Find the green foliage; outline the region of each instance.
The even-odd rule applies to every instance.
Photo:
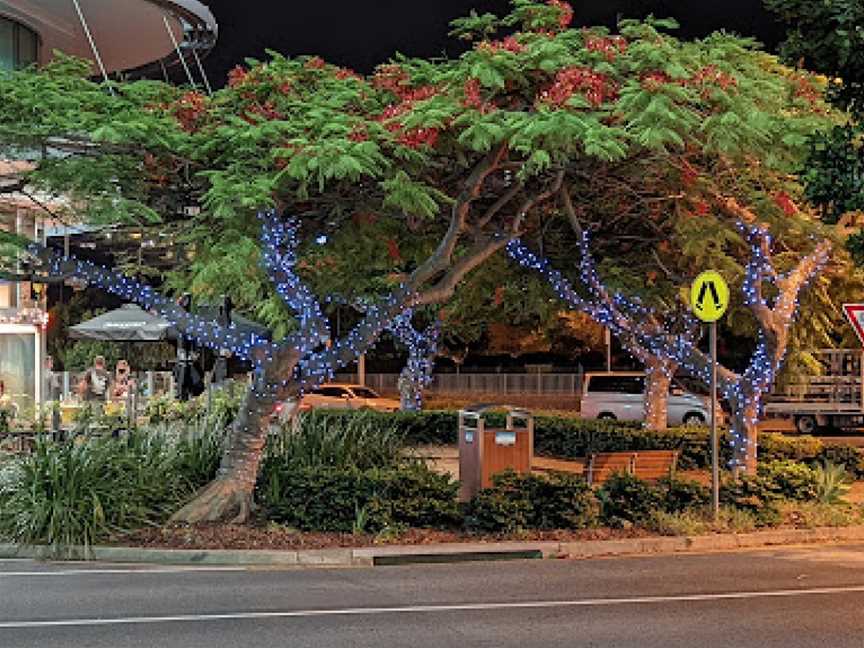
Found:
[[[458,522],[457,484],[448,477],[436,474],[422,464],[411,463],[393,467],[361,469],[350,467],[297,467],[269,462],[263,466],[257,488],[257,498],[269,520],[310,531],[357,532],[378,532],[406,527],[451,527]]]
[[[566,417],[539,415],[535,417],[535,451],[538,455],[569,459],[584,458],[593,453],[647,450],[679,450],[678,468],[682,470],[706,468],[711,464],[709,429],[697,426],[673,428],[662,432],[646,430],[638,424],[619,421],[604,421]],[[333,411],[315,411],[316,417],[333,422],[335,426],[347,426],[356,417],[367,419],[382,429],[396,429],[407,445],[454,445],[457,441],[458,413],[454,411],[399,412],[391,414],[368,412]],[[814,437],[765,433],[760,435],[759,458],[764,463],[787,460],[815,464],[828,460],[834,463],[842,463],[853,475],[864,475],[864,453],[861,449],[843,445],[829,445]],[[731,459],[727,432],[721,430],[721,466]],[[489,426],[504,425],[504,413],[491,413],[486,419]]]
[[[663,509],[663,496],[661,490],[657,487],[626,473],[615,473],[602,485],[597,494],[602,506],[602,517],[605,523],[611,526],[620,526],[625,523],[636,524],[644,524],[650,519],[653,511]]]
[[[147,402],[144,413],[151,425],[169,424],[202,425],[216,425],[229,426],[235,418],[245,395],[245,385],[231,384],[224,389],[213,389],[209,397],[206,392],[195,398],[185,401],[181,401],[168,394],[151,398]]]
[[[824,445],[819,452],[814,461],[811,461],[816,467],[827,464],[833,464],[841,467],[852,477],[856,479],[861,479],[864,475],[864,453],[857,447],[846,445]]]
[[[816,486],[817,476],[815,470],[807,465],[790,460],[759,464],[758,478],[763,479],[768,488],[779,498],[802,501],[812,501],[817,497]]]
[[[285,428],[270,442],[264,462],[264,470],[285,470],[322,467],[349,468],[362,471],[374,468],[394,467],[404,461],[405,435],[396,422],[392,422],[371,412],[361,412],[349,418],[336,418],[318,411],[313,411],[302,416],[299,430],[295,431],[289,426]]]
[[[854,113],[864,111],[864,6],[856,0],[824,0],[817,2],[806,0],[764,0],[765,6],[780,17],[788,29],[787,38],[780,48],[784,58],[792,64],[803,63],[804,67],[827,75],[836,80],[831,93],[833,101]]]
[[[657,485],[663,495],[665,510],[670,513],[683,513],[692,509],[696,510],[701,509],[708,505],[710,501],[710,492],[708,488],[695,481],[676,478],[660,480]]]
[[[284,429],[268,446],[258,480],[257,497],[269,519],[305,530],[354,532],[377,532],[409,526],[449,526],[455,523],[458,511],[455,498],[458,486],[449,478],[435,474],[424,465],[404,456],[404,435],[398,427],[371,413],[362,413],[347,420],[312,411],[302,417],[299,430]]]
[[[832,505],[838,504],[846,493],[850,490],[852,479],[842,466],[827,462],[814,468],[814,494],[816,501],[821,504]]]
[[[82,371],[93,366],[94,357],[101,356],[105,358],[106,366],[109,370],[116,365],[118,360],[125,357],[123,347],[114,342],[93,340],[79,340],[70,344],[64,359],[64,365],[68,371]]]
[[[553,473],[548,476],[518,475],[510,471],[493,476],[493,486],[480,491],[468,505],[465,512],[465,524],[468,529],[476,532],[499,533],[511,533],[528,529],[581,529],[595,525],[598,519],[599,507],[592,491],[583,478],[563,473]]]
[[[160,524],[201,487],[215,476],[221,451],[222,431],[212,430],[196,438],[179,438],[148,432],[136,433],[122,439],[89,440],[84,443],[58,444],[39,438],[33,453],[10,461],[0,472],[0,538],[9,542],[54,545],[89,545],[144,526]]]
[[[780,505],[782,501],[789,500],[801,502],[812,502],[816,500],[818,492],[817,474],[814,469],[794,461],[778,461],[760,464],[758,474],[741,476],[736,480],[728,480],[721,485],[721,501],[737,508],[750,512],[756,519],[760,526],[770,526],[778,523],[781,519]]]

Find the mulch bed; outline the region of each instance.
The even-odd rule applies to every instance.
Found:
[[[158,528],[143,529],[114,539],[110,544],[158,549],[239,550],[304,550],[365,547],[387,545],[415,545],[468,542],[533,541],[551,541],[558,542],[645,537],[652,534],[642,529],[588,529],[580,531],[541,531],[510,535],[480,535],[464,532],[427,529],[411,529],[398,535],[384,537],[371,535],[342,533],[308,533],[277,526],[198,525],[194,526],[181,525]]]

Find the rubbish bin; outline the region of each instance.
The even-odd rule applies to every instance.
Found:
[[[534,422],[533,417],[529,412],[511,406],[488,404],[479,404],[462,409],[459,414],[459,473],[460,483],[459,500],[466,501],[472,499],[480,489],[492,486],[492,476],[509,469],[521,474],[530,474],[533,456],[533,442]],[[506,411],[506,428],[487,428],[485,417],[492,410]]]

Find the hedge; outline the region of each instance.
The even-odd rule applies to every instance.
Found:
[[[707,427],[681,427],[659,432],[645,430],[637,423],[583,419],[540,415],[535,418],[535,452],[539,455],[568,459],[587,457],[590,453],[663,449],[676,449],[681,452],[678,465],[682,469],[704,468],[710,465],[710,435]],[[826,444],[812,436],[785,436],[781,434],[763,433],[759,439],[759,455],[761,461],[769,462],[791,460],[814,464],[828,462],[840,465],[857,478],[864,478],[864,451],[858,448]],[[393,414],[375,413],[386,427],[396,426],[411,445],[451,445],[457,442],[458,413],[454,411],[426,411],[417,413],[403,411]],[[732,458],[727,431],[723,431],[721,441],[724,466]],[[324,416],[347,419],[358,414],[350,411],[329,411]],[[490,426],[504,425],[504,415],[494,413],[486,418]]]
[[[345,532],[376,532],[403,527],[452,527],[462,521],[457,501],[458,484],[449,477],[434,473],[423,464],[418,463],[382,469],[371,469],[308,467],[298,469],[280,466],[262,472],[257,485],[257,497],[268,520],[288,525],[306,531]]]

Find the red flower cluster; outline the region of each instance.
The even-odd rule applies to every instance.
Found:
[[[681,179],[683,184],[688,187],[694,184],[698,177],[698,173],[687,161],[682,159],[683,165],[681,172]]]
[[[283,119],[283,115],[276,108],[272,101],[267,100],[263,104],[257,103],[253,103],[247,108],[245,118],[247,122],[252,123],[256,120],[251,119],[251,115],[256,115],[267,120],[279,120]]]
[[[407,72],[400,66],[396,64],[380,66],[376,71],[372,79],[372,84],[376,89],[389,91],[395,95],[401,97],[403,93],[410,87],[410,78]]]
[[[726,90],[733,87],[737,87],[737,81],[734,77],[719,70],[715,66],[711,65],[703,68],[695,75],[690,80],[690,84],[706,86],[704,85],[719,86],[721,89]]]
[[[481,94],[482,85],[479,80],[474,77],[465,82],[463,89],[464,97],[462,105],[466,108],[479,110],[482,114],[487,114],[496,110],[495,105],[489,102],[484,101]]]
[[[397,142],[405,146],[413,148],[418,148],[425,145],[434,146],[439,136],[439,130],[435,128],[417,128],[405,130],[404,124],[396,119],[411,110],[417,102],[426,100],[433,97],[438,93],[438,89],[433,86],[422,86],[418,88],[410,88],[408,76],[399,66],[391,65],[380,69],[373,82],[376,87],[388,90],[398,96],[402,101],[388,106],[377,119],[391,132],[398,135]]]
[[[547,0],[547,5],[560,9],[559,27],[563,30],[568,28],[572,22],[574,16],[574,12],[572,7],[569,3],[562,0]]]
[[[617,87],[604,75],[585,67],[573,66],[558,72],[555,82],[547,89],[541,93],[540,100],[544,103],[559,107],[564,105],[576,92],[581,93],[594,107],[598,107],[608,100],[614,100],[617,96]]]
[[[180,124],[183,129],[188,132],[195,132],[200,126],[200,119],[205,112],[205,97],[197,92],[191,91],[182,95],[172,107],[171,111]]]
[[[228,86],[231,88],[237,87],[245,82],[248,76],[248,71],[243,67],[238,65],[228,72]]]
[[[780,207],[786,216],[792,216],[796,214],[798,210],[797,206],[789,195],[785,192],[777,192],[774,197],[774,201],[777,206]]]
[[[336,79],[340,80],[344,80],[349,78],[362,79],[361,75],[354,71],[346,68],[339,68],[334,75]]]
[[[794,88],[794,98],[803,98],[812,106],[818,101],[821,95],[818,89],[814,87],[810,80],[804,75],[796,75],[793,80]]]
[[[672,81],[671,77],[666,73],[662,71],[651,71],[653,72],[644,73],[640,79],[642,87],[646,90],[653,92],[658,90],[662,86],[671,83]]]
[[[305,66],[307,69],[314,70],[318,70],[322,69],[326,67],[326,63],[321,57],[315,56],[306,61]]]
[[[401,261],[401,253],[400,249],[396,240],[392,238],[387,240],[388,256],[391,260],[396,261],[396,262]]]
[[[440,133],[437,128],[414,128],[402,132],[398,139],[398,143],[408,147],[416,149],[425,146],[433,147],[437,142]]]
[[[483,41],[478,44],[477,49],[493,53],[504,51],[510,52],[516,54],[524,52],[526,48],[513,36],[509,36],[502,40],[492,41]]]
[[[602,53],[608,62],[613,62],[619,54],[623,53],[627,50],[628,44],[627,40],[620,36],[608,37],[591,36],[586,34],[585,39],[585,46],[588,51]]]
[[[505,300],[504,287],[500,285],[496,287],[494,294],[494,304],[497,306],[502,306]]]
[[[354,126],[351,132],[348,136],[348,139],[355,142],[363,142],[368,141],[368,134],[365,125],[359,124]]]

